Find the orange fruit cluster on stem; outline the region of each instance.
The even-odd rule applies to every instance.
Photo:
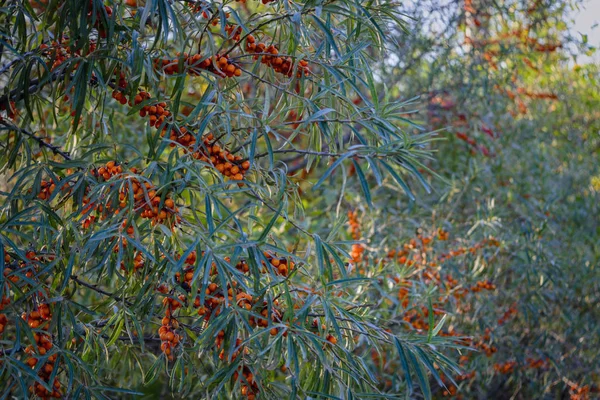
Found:
[[[25,360],[25,364],[34,369],[39,361],[52,347],[52,336],[44,332],[35,332],[33,335],[35,342],[35,346],[29,345],[24,352],[30,356]],[[52,317],[50,307],[45,303],[40,303],[36,310],[30,312],[29,314],[23,313],[22,317],[31,329],[38,330],[38,329],[47,331],[50,327],[48,322]],[[34,384],[30,387],[30,391],[39,397],[44,399],[53,398],[62,398],[62,393],[60,392],[61,384],[56,377],[52,386],[52,391],[50,391],[40,383]],[[53,354],[46,359],[45,363],[38,369],[38,377],[48,383],[56,364],[57,354]]]
[[[19,261],[18,264],[20,270],[25,270],[25,276],[31,279],[34,275],[35,270],[36,272],[36,266],[34,262],[40,260],[33,251],[28,251],[26,254],[27,261]],[[5,268],[3,274],[6,280],[12,283],[19,283],[19,277],[15,274],[13,274],[13,268],[16,269],[14,266],[10,266],[11,262],[11,258],[9,254],[5,253]]]
[[[233,180],[241,181],[250,167],[250,162],[247,160],[243,160],[241,156],[234,155],[224,148],[217,144],[212,133],[204,136],[200,145],[196,146],[196,141],[195,137],[188,133],[187,129],[182,127],[179,132],[172,130],[169,136],[171,140],[184,146],[191,154],[194,159],[213,165],[215,169],[225,176]]]
[[[236,26],[232,24],[228,24],[225,26],[225,30],[229,36],[229,38],[237,42],[238,41],[240,40],[240,36],[242,32],[242,30],[241,26]]]
[[[240,377],[238,371],[234,371],[233,377],[234,381],[240,380],[242,384],[241,387],[241,394],[249,400],[255,400],[257,394],[259,390],[258,386],[254,380],[254,377],[250,369],[246,366],[240,366],[238,370],[242,370],[242,377]]]
[[[235,343],[236,349],[232,354],[231,357],[226,360],[226,354],[225,349],[221,349],[221,352],[219,354],[219,359],[223,361],[231,362],[237,359],[240,353],[243,351],[248,355],[247,349],[243,348],[242,343],[242,338],[237,338]],[[225,333],[226,332],[222,330],[218,332],[216,340],[216,344],[217,350],[221,348],[224,340]]]
[[[254,327],[256,326],[266,328],[269,326],[269,320],[276,323],[280,323],[282,320],[283,312],[279,308],[279,304],[277,300],[275,300],[270,310],[266,301],[263,302],[262,307],[258,307],[257,311],[260,313],[260,317],[255,318],[252,314],[249,319],[249,324]],[[278,335],[279,329],[275,327],[271,328],[269,333],[273,336]],[[286,329],[283,333],[283,336],[286,337],[288,333]]]
[[[508,362],[494,364],[494,370],[499,373],[502,374],[509,374],[513,373],[515,368],[517,364],[516,361],[506,361]]]
[[[57,41],[55,40],[51,42],[49,47],[46,43],[40,45],[39,49],[44,56],[49,57],[52,64],[48,64],[51,70],[54,70],[67,60],[72,57],[71,51],[69,47],[70,42],[68,38],[62,37]],[[97,45],[95,41],[91,41],[89,44],[89,48],[85,53],[86,55],[95,52]],[[77,50],[72,54],[76,57],[80,57],[82,54],[81,50]]]
[[[573,383],[569,383],[569,400],[590,400],[591,398],[592,388],[588,385],[583,385],[583,386]],[[593,391],[596,393],[598,393],[597,387]]]
[[[165,316],[162,320],[158,333],[161,340],[161,350],[167,357],[170,362],[174,360],[173,350],[180,342],[180,335],[175,331],[178,329],[179,325],[178,321],[171,316],[171,307],[172,303],[170,303]],[[179,304],[176,300],[166,298],[164,299],[170,302],[174,301]]]
[[[360,224],[358,220],[358,215],[356,210],[352,211],[348,211],[348,216],[351,234],[353,240],[358,241],[360,238]],[[350,256],[352,257],[351,261],[354,263],[358,263],[362,260],[363,254],[365,250],[364,246],[360,244],[353,244],[351,249]]]
[[[283,74],[289,77],[295,76],[299,78],[310,75],[310,69],[306,60],[299,60],[296,70],[294,70],[294,63],[292,58],[288,56],[280,56],[277,48],[273,45],[268,46],[264,43],[257,43],[255,37],[249,34],[246,40],[246,51],[255,54],[253,58],[270,67],[276,72]]]
[[[209,163],[215,167],[221,174],[233,180],[241,181],[250,167],[250,162],[247,160],[243,160],[241,156],[234,155],[226,149],[220,146],[216,141],[212,133],[204,136],[201,145],[197,146],[197,139],[186,127],[170,128],[169,139],[173,142],[169,146],[174,147],[178,144],[184,147],[187,152],[191,153],[192,157],[203,162]],[[160,102],[155,105],[146,105],[140,111],[140,116],[143,117],[149,116],[150,125],[159,129],[162,127],[161,137],[165,137],[169,129],[163,123],[171,114],[165,102]],[[148,92],[142,91],[134,97],[133,102],[129,101],[129,105],[137,105],[152,97]],[[128,103],[125,95],[120,90],[115,90],[112,97],[124,104]]]
[[[6,314],[0,314],[0,334],[2,334],[4,332],[5,328],[8,324],[8,320]]]
[[[194,270],[194,265],[196,261],[197,257],[196,251],[192,251],[185,259],[185,263],[183,267],[183,273],[179,272],[174,273],[176,279],[186,291],[190,291],[195,269]],[[177,258],[180,259],[179,255]]]
[[[294,269],[295,263],[292,261],[282,257],[283,258],[276,257],[276,255],[269,252],[265,252],[264,255],[269,263],[273,268],[277,275],[287,276],[290,271]],[[263,274],[268,272],[266,265],[263,260],[262,264],[264,268],[262,269]]]
[[[144,267],[144,260],[142,252],[138,251],[137,251],[134,256],[133,265],[133,272],[137,272],[138,271]],[[121,270],[126,271],[127,271],[127,269],[124,261],[121,261],[121,265],[120,266]]]
[[[40,183],[40,189],[36,197],[41,200],[49,200],[52,195],[56,189],[57,184],[60,182],[60,177],[56,180],[52,178],[47,179],[49,180],[42,180]],[[67,184],[60,189],[65,193],[70,193],[71,189]]]
[[[183,54],[184,61],[181,69],[180,67],[179,58],[169,59],[154,59],[153,63],[154,67],[157,71],[161,71],[168,75],[186,72],[192,76],[196,76],[200,75],[201,71],[207,71],[215,74],[220,77],[239,77],[242,73],[241,69],[232,61],[228,55],[214,55],[204,59],[200,53],[192,55]]]
[[[8,324],[8,319],[6,315],[7,314],[4,314],[0,313],[0,335],[4,332],[5,328]],[[9,303],[10,305],[10,300],[8,297],[2,296],[1,300],[0,301],[0,311],[2,311]]]
[[[509,309],[505,311],[501,317],[497,321],[499,325],[503,325],[505,323],[510,319],[515,316],[518,312],[516,305],[512,304],[509,308]]]
[[[40,191],[37,196],[38,198],[42,200],[46,200],[50,198],[56,187],[54,180],[50,179],[49,181],[42,180],[40,186]]]
[[[118,213],[120,209],[126,208],[130,198],[129,193],[130,187],[133,189],[134,209],[143,218],[150,219],[153,226],[170,220],[172,229],[181,221],[178,208],[170,197],[166,196],[161,208],[161,203],[162,197],[158,194],[155,186],[149,182],[141,182],[136,178],[125,175],[121,166],[113,161],[109,161],[105,166],[92,170],[91,174],[107,182],[114,177],[123,178],[129,181],[123,185],[119,193],[119,208],[113,212]],[[100,213],[102,217],[112,209],[109,206],[100,204],[91,203],[86,196],[83,203],[87,205],[84,212],[94,209]],[[93,215],[84,221],[84,228],[88,228],[95,219]],[[135,174],[137,173],[137,168],[131,168],[130,171]]]

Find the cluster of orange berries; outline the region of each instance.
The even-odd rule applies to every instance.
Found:
[[[25,349],[25,353],[29,355],[25,363],[32,368],[35,368],[39,361],[39,356],[44,357],[48,351],[52,348],[52,343],[51,336],[44,332],[34,332],[33,336],[35,341],[35,346],[30,345]],[[50,307],[45,303],[40,303],[36,310],[30,312],[29,314],[23,313],[22,317],[31,329],[37,329],[48,330],[50,325],[46,322],[52,318]],[[30,391],[34,393],[41,398],[62,398],[60,390],[61,386],[59,379],[55,378],[51,392],[40,383],[34,384],[30,387]],[[38,376],[43,380],[48,382],[55,367],[55,363],[58,355],[53,353],[39,369]]]
[[[527,363],[526,368],[531,369],[539,369],[544,368],[548,366],[548,362],[547,360],[542,358],[536,359],[529,357],[526,360]]]
[[[213,315],[217,316],[220,314],[222,306],[225,302],[225,292],[214,282],[208,285],[205,291],[205,299],[204,304],[200,304],[200,298],[198,295],[194,302],[194,307],[198,308],[198,315],[203,317],[207,322]],[[232,304],[234,301],[237,306],[249,311],[253,306],[254,301],[253,296],[237,288],[234,281],[233,286],[229,285],[227,287],[227,298]],[[210,272],[216,273],[216,269]]]
[[[409,294],[410,292],[409,287],[413,285],[412,284],[411,282],[407,280],[403,280],[403,285],[405,285],[406,286],[401,286],[399,290],[398,291],[398,299],[400,302],[403,308],[407,308],[409,304]],[[401,283],[399,279],[397,279],[397,283]]]
[[[149,120],[150,126],[160,128],[163,123],[171,114],[165,102],[159,102],[154,105],[147,105],[140,109],[139,114],[142,118],[148,116]],[[137,105],[143,102],[143,101],[151,98],[151,96],[148,92],[142,91],[134,96],[133,100],[128,100],[125,94],[119,90],[114,90],[112,96],[116,100],[123,104],[127,104],[130,106]]]
[[[446,275],[442,281],[438,268],[440,263],[457,256],[470,253],[474,253],[485,246],[498,246],[499,242],[494,239],[486,239],[469,248],[463,247],[440,256],[431,261],[427,261],[428,253],[431,249],[430,245],[436,239],[444,242],[450,238],[448,232],[439,228],[436,233],[427,236],[420,233],[403,245],[401,249],[388,251],[387,259],[397,259],[397,261],[406,265],[413,265],[419,268],[420,275],[424,282],[428,282],[441,287],[445,287],[447,293],[453,296],[458,300],[470,292],[478,292],[484,290],[493,290],[497,287],[491,282],[487,280],[478,282],[470,288],[458,288],[460,282],[450,275]],[[426,306],[419,309],[412,309],[404,311],[403,320],[413,329],[419,331],[425,331],[430,328],[426,318],[430,311]],[[497,348],[489,343],[491,330],[487,329],[485,334],[477,343],[472,339],[458,339],[464,345],[477,348],[483,352],[489,357],[497,352]],[[397,277],[391,277],[399,286],[397,296],[400,303],[405,309],[409,307],[409,298],[411,282]],[[443,308],[448,299],[441,295],[437,302],[433,304],[433,314],[439,315],[444,313]],[[453,330],[439,332],[443,336],[464,336]],[[456,394],[456,388],[448,385],[445,396]],[[466,356],[463,361],[469,361]]]
[[[504,374],[509,374],[513,373],[517,363],[516,361],[506,361],[508,362],[494,364],[494,370],[499,373]]]
[[[441,228],[439,228],[437,232],[437,239],[441,241],[447,241],[449,238],[449,232],[446,231]]]
[[[499,325],[503,325],[505,323],[510,319],[515,316],[518,312],[516,305],[512,304],[509,308],[509,309],[505,311],[501,317],[497,321]]]
[[[457,394],[457,390],[458,390],[456,386],[450,383],[448,383],[443,391],[443,396],[454,396]]]
[[[19,263],[19,269],[25,269],[25,276],[30,279],[34,276],[35,265],[31,262],[40,261],[40,258],[36,256],[35,252],[29,250],[26,254],[27,262],[21,261]],[[13,283],[17,283],[19,281],[19,277],[13,274],[13,269],[8,266],[11,262],[11,258],[9,254],[5,253],[5,264],[6,266],[3,272],[5,279]]]
[[[281,322],[283,314],[279,308],[279,304],[277,300],[273,300],[273,305],[270,310],[270,316],[269,313],[269,309],[268,305],[266,301],[263,302],[262,308],[259,313],[261,317],[255,318],[252,314],[249,318],[249,323],[252,327],[256,327],[256,326],[265,328],[269,326],[269,319],[273,322]],[[273,336],[277,335],[279,330],[274,327],[270,329],[270,334]],[[283,332],[283,336],[287,336],[287,330]]]
[[[472,246],[467,248],[463,247],[449,252],[450,253],[443,253],[438,259],[441,263],[455,257],[463,255],[467,253],[475,254],[479,250],[485,247],[499,247],[500,243],[497,239],[492,238],[484,239]]]
[[[196,251],[192,251],[185,259],[183,269],[183,273],[179,272],[175,272],[175,277],[182,287],[184,289],[189,292],[191,288],[193,278],[195,269],[194,268],[197,259],[197,255]],[[180,255],[175,258],[180,259]]]
[[[52,316],[49,306],[45,303],[41,303],[38,307],[38,309],[33,311],[29,314],[23,313],[22,316],[23,320],[25,320],[30,328],[35,329],[39,328],[44,322],[50,320]],[[48,324],[43,328],[48,330]]]
[[[53,70],[59,66],[70,57],[70,52],[68,46],[68,40],[66,40],[67,46],[63,46],[63,42],[60,43],[56,41],[51,41],[51,51],[48,51],[49,47],[46,43],[40,45],[40,50],[48,55],[52,57],[53,62],[50,68]]]
[[[168,75],[186,72],[193,76],[199,76],[201,71],[207,71],[215,74],[221,77],[239,77],[242,73],[241,69],[231,60],[229,56],[225,54],[221,55],[217,54],[204,59],[200,53],[192,55],[183,54],[184,59],[183,68],[181,70],[178,58],[170,59],[154,59],[153,63],[155,70],[163,72]],[[180,57],[180,53],[176,56]]]
[[[429,309],[423,305],[419,310],[413,308],[405,312],[403,316],[403,321],[407,322],[414,329],[418,331],[426,331],[429,329],[429,325],[426,321],[429,315]],[[437,316],[442,315],[446,313],[441,309],[441,304],[437,303],[433,303],[433,314]]]
[[[393,249],[387,252],[387,259],[395,259],[400,264],[404,264],[411,266],[415,264],[415,261],[419,261],[421,258],[417,253],[416,258],[408,259],[409,253],[417,251],[430,249],[430,245],[436,237],[435,235],[425,236],[419,233],[415,238],[411,238],[408,243],[404,243],[402,249]],[[439,239],[440,232],[438,234],[438,240],[447,240],[448,236],[447,232],[440,230],[443,239]]]
[[[284,276],[287,276],[289,272],[293,270],[295,266],[294,262],[283,257],[280,258],[275,255],[268,252],[264,252],[264,255],[271,266],[273,267],[276,274]],[[264,261],[262,261],[263,267],[262,272],[265,273],[269,272],[266,265]]]
[[[356,210],[352,211],[348,211],[348,223],[350,227],[351,236],[353,240],[358,241],[360,238],[360,224],[358,220],[358,214]],[[353,244],[350,253],[352,263],[358,263],[362,260],[363,254],[365,250],[364,245],[363,245],[357,243]]]
[[[220,305],[224,303],[224,294],[219,288],[217,284],[213,282],[208,285],[205,291],[205,298],[204,305],[200,304],[200,298],[198,297],[195,299],[194,306],[198,308],[197,312],[199,316],[204,317],[205,321],[208,321],[212,317],[213,313],[215,317],[219,315],[221,311]]]
[[[234,371],[233,377],[234,381],[240,380],[242,382],[241,389],[241,395],[246,397],[249,400],[255,400],[257,394],[259,390],[258,386],[255,381],[252,373],[247,366],[244,366],[239,368],[242,372],[242,377],[241,380],[238,371]]]
[[[293,66],[294,63],[292,58],[288,56],[279,56],[279,50],[273,45],[268,46],[263,43],[256,43],[256,39],[251,34],[246,39],[246,51],[255,54],[253,58],[270,67],[276,72],[280,73],[289,77],[295,76],[299,78],[310,75],[310,69],[306,60],[300,60],[295,72]]]
[[[179,144],[192,154],[192,157],[200,161],[212,164],[221,174],[233,180],[243,181],[245,173],[250,169],[250,162],[247,160],[243,160],[241,156],[234,155],[224,148],[217,144],[212,133],[204,136],[202,144],[196,148],[196,138],[188,131],[186,127],[180,127],[177,129],[170,129],[169,138],[172,142],[169,146],[174,147]],[[167,131],[167,127],[163,125],[165,119],[172,115],[165,102],[160,102],[154,105],[147,105],[142,108],[138,114],[142,117],[149,116],[150,126],[158,128],[162,127],[161,137],[165,137]],[[122,104],[137,105],[152,97],[148,92],[142,91],[137,94],[132,101],[128,102],[126,97],[120,90],[115,90],[112,97],[121,102]]]
[[[7,314],[0,314],[0,335],[4,332],[5,328],[8,324],[8,319],[6,315]]]
[[[485,353],[485,354],[488,358],[490,357],[497,352],[497,347],[492,345],[487,344],[487,343],[480,342],[476,344],[476,347]]]
[[[173,298],[166,296],[163,299],[163,303],[166,307],[165,311],[165,315],[161,321],[161,326],[158,331],[161,342],[161,350],[167,357],[169,361],[173,361],[174,357],[173,353],[173,349],[178,346],[181,341],[181,336],[177,333],[177,329],[179,329],[179,322],[173,316],[174,312],[185,304],[187,298],[183,295],[179,295],[177,298]],[[167,294],[169,290],[165,285],[159,285],[156,290],[163,294]]]
[[[107,181],[113,177],[119,175],[123,173],[123,169],[121,165],[114,161],[109,161],[105,165],[95,169],[91,169],[91,174],[97,178],[101,178],[105,181]]]
[[[0,335],[3,333],[8,323],[8,319],[6,315],[7,314],[4,314],[0,313]],[[3,296],[0,300],[0,311],[2,311],[9,303],[10,305],[10,299],[7,297]]]
[[[493,284],[490,280],[486,280],[484,281],[479,281],[473,286],[472,286],[470,290],[475,293],[479,292],[482,290],[495,290],[497,285]]]
[[[423,315],[416,310],[412,309],[404,313],[402,319],[411,326],[413,330],[420,331],[424,331],[429,329],[429,325],[424,319]]]
[[[148,116],[150,126],[159,129],[167,118],[172,115],[170,111],[169,111],[165,102],[159,102],[154,105],[145,105],[139,112],[139,114],[142,118]],[[133,99],[133,105],[137,105],[143,102],[143,101],[151,98],[151,96],[148,92],[144,91],[140,91]],[[128,105],[132,106],[131,100]],[[163,131],[167,128],[163,127]]]
[[[226,361],[231,362],[237,359],[241,352],[244,352],[244,354],[249,354],[248,349],[242,346],[242,339],[237,337],[235,344],[235,349],[231,355]],[[216,348],[219,349],[221,348],[224,340],[225,333],[224,329],[218,332],[217,337],[215,342],[216,344]],[[221,349],[221,351],[219,354],[219,358],[222,362],[226,360],[226,354],[225,349]]]
[[[56,187],[55,181],[51,178],[47,181],[42,179],[40,186],[40,190],[37,196],[38,199],[45,200],[49,199],[52,195]]]
[[[214,137],[211,133],[203,138],[203,145],[199,146],[198,150],[193,153],[193,157],[198,160],[212,164],[219,172],[233,180],[243,180],[244,176],[250,167],[250,162],[247,160],[243,161],[241,156],[235,156],[227,150],[222,148],[217,144],[213,142]]]
[[[478,341],[474,341],[472,338],[466,339],[467,345],[476,348],[485,353],[486,357],[490,357],[498,351],[497,347],[491,344],[490,345],[491,337],[491,333],[492,333],[490,328],[486,328],[484,334]]]
[[[250,270],[250,268],[246,260],[242,259],[236,264],[235,268],[243,273],[248,273]]]
[[[137,272],[138,271],[144,267],[144,260],[142,252],[138,251],[137,251],[134,256],[133,263],[133,272]],[[124,261],[121,261],[121,265],[120,266],[121,270],[126,271],[127,271],[127,269]]]
[[[569,383],[569,400],[590,400],[592,391],[598,394],[598,390],[593,390],[589,385],[585,385],[581,386],[574,383]]]
[[[68,59],[71,58],[71,52],[69,46],[69,38],[64,37],[59,41],[52,41],[50,45],[44,44],[40,45],[40,49],[44,55],[50,57],[51,61],[53,62],[49,69],[53,70],[58,67]],[[96,50],[96,42],[91,41],[89,45],[89,51],[90,53]],[[73,54],[77,57],[81,56],[81,52],[82,51],[78,50]]]
[[[181,217],[178,215],[179,211],[172,198],[165,197],[162,208],[160,207],[161,201],[161,196],[157,194],[155,186],[149,182],[141,182],[135,178],[129,178],[133,190],[134,206],[137,211],[141,211],[140,217],[151,220],[152,225],[163,223],[173,217],[171,226],[173,227],[181,221]],[[120,176],[123,172],[122,166],[113,161],[109,161],[105,166],[92,170],[92,175],[100,177],[106,181],[116,176]],[[129,189],[130,185],[125,184],[119,193],[119,207],[122,209],[126,207],[129,196]],[[106,208],[99,204],[96,209],[101,212]],[[136,168],[131,168],[130,171],[135,174],[139,173]],[[85,199],[83,203],[88,203]]]
[[[179,132],[174,129],[171,131],[169,139],[174,142],[170,144],[172,148],[177,144],[183,145],[192,155],[192,157],[202,162],[209,163],[218,171],[223,175],[233,180],[241,181],[250,167],[250,162],[247,160],[243,161],[241,156],[234,155],[224,148],[217,144],[212,133],[205,135],[200,146],[196,147],[196,138],[188,132],[185,127],[180,127]],[[160,134],[164,137],[165,131]]]
[[[167,357],[169,361],[173,361],[174,357],[172,349],[178,346],[180,342],[180,335],[176,331],[179,326],[179,322],[168,313],[161,321],[161,326],[159,329],[159,336],[161,340],[161,350]]]
[[[240,40],[240,36],[242,32],[242,30],[241,26],[236,26],[232,24],[227,24],[225,27],[225,31],[226,31],[230,39],[234,40],[236,42]]]

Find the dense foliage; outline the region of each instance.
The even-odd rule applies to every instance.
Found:
[[[598,65],[576,63],[577,55],[594,51],[584,40],[570,36],[567,0],[432,0],[409,2],[330,0],[321,1],[29,0],[0,1],[0,57],[1,223],[0,388],[3,398],[340,398],[593,398],[598,395],[600,347],[600,225],[600,101]]]

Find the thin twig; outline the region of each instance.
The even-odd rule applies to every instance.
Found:
[[[122,301],[129,306],[133,305],[132,304],[132,303],[126,300],[125,299],[115,295],[114,294],[103,290],[97,287],[97,286],[81,280],[75,275],[71,275],[70,278],[72,280],[78,284],[93,290],[98,293],[111,298],[118,301]]]
[[[8,123],[4,121],[0,121],[0,124],[4,126],[9,130],[16,131],[21,133],[38,142],[39,146],[45,147],[51,150],[54,154],[58,154],[68,161],[72,159],[69,153],[62,150],[60,146],[57,146],[47,142],[42,138],[24,129]]]

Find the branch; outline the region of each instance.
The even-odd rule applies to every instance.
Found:
[[[30,132],[24,129],[8,123],[4,121],[0,121],[0,125],[5,126],[8,130],[17,131],[21,133],[38,142],[39,146],[45,147],[51,150],[55,154],[61,155],[64,159],[68,160],[72,160],[72,159],[69,153],[64,151],[59,147],[45,141],[41,138]]]
[[[31,83],[27,91],[30,94],[37,92],[47,84],[53,82],[58,79],[64,76],[66,72],[60,71],[62,72],[57,71],[51,74],[50,78],[42,81],[38,78],[29,82]],[[14,89],[9,93],[0,97],[0,105],[8,105],[10,101],[17,101],[21,100],[24,96],[24,91],[19,89]]]
[[[97,287],[97,285],[94,285],[81,280],[76,275],[72,275],[71,274],[70,279],[77,283],[94,291],[98,293],[111,298],[118,301],[122,301],[126,303],[129,307],[133,304],[125,299],[115,295],[113,293],[107,292]]]

